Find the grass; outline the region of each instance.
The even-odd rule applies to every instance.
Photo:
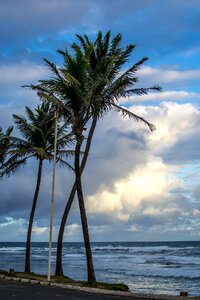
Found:
[[[116,283],[111,283],[97,282],[97,285],[95,286],[89,284],[85,282],[83,283],[82,281],[82,286],[87,287],[95,288],[94,287],[101,289],[109,290],[120,291],[128,291],[129,289],[130,288],[126,285],[122,283],[114,284]]]
[[[116,283],[110,283],[98,282],[94,285],[87,283],[89,282],[81,281],[76,281],[66,276],[51,276],[51,282],[64,284],[68,284],[76,286],[93,288],[97,288],[101,289],[119,291],[127,291],[129,290],[128,286],[122,283],[114,284]],[[34,280],[43,281],[47,281],[47,277],[46,275],[42,275],[31,272],[17,272],[13,270],[10,272],[8,272],[4,270],[0,270],[0,274],[13,277]]]

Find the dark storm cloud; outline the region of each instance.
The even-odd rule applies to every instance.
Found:
[[[134,148],[132,149],[142,150],[143,148],[143,150],[147,148],[147,145],[145,140],[143,136],[137,132],[133,130],[128,131],[124,132],[123,132],[118,129],[112,128],[108,130],[106,134],[110,137],[112,136],[115,139],[125,139],[130,141],[130,146]]]

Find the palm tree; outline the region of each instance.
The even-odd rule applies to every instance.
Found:
[[[114,83],[115,79],[118,75],[122,67],[128,60],[131,53],[135,47],[134,45],[129,45],[124,49],[120,47],[121,38],[120,34],[116,35],[112,41],[110,41],[110,31],[106,33],[104,39],[101,32],[99,32],[96,40],[93,45],[85,34],[84,36],[77,35],[83,49],[83,51],[87,52],[88,48],[93,47],[90,58],[90,64],[93,78],[96,78],[100,76],[106,80],[100,83],[99,90],[97,89],[94,96],[95,100],[93,107],[96,113],[93,114],[91,127],[90,128],[84,153],[81,165],[81,172],[83,172],[88,156],[93,135],[96,125],[98,117],[102,115],[103,111],[107,111],[105,100],[109,101],[109,99],[105,99],[104,100],[103,93],[109,91],[109,87],[108,83]],[[154,90],[161,91],[160,87],[132,89],[132,91],[127,91],[127,87],[130,83],[133,86],[137,81],[137,77],[130,77],[135,73],[139,67],[148,58],[144,58],[136,64],[131,67],[126,74],[118,78],[118,83],[116,82],[109,96],[115,97],[116,93],[120,89],[119,95],[126,96],[123,92],[142,95],[147,94],[149,90]],[[71,190],[63,215],[60,226],[57,243],[56,275],[63,276],[62,259],[62,245],[65,227],[67,219],[76,191],[76,181]],[[113,107],[120,111],[123,115],[127,115],[131,118],[133,118],[137,121],[141,121],[149,126],[150,130],[154,129],[153,125],[142,118],[121,107],[117,106],[113,102]],[[60,50],[59,53],[65,56],[65,52]],[[73,48],[78,48],[78,44],[73,44]],[[105,94],[105,98],[109,95]]]
[[[96,283],[89,237],[88,227],[83,195],[81,177],[80,158],[81,148],[84,138],[83,132],[87,123],[91,116],[91,110],[89,104],[91,101],[91,97],[94,87],[94,85],[89,76],[89,67],[87,55],[76,49],[75,50],[75,54],[73,58],[67,51],[64,60],[64,67],[58,70],[55,64],[45,60],[50,69],[53,73],[55,75],[53,79],[47,80],[42,80],[38,86],[31,85],[30,87],[37,90],[39,95],[43,100],[50,101],[55,105],[57,109],[70,119],[73,132],[76,140],[75,147],[75,155],[74,164],[76,183],[76,187],[81,217],[87,260],[88,282],[92,283]]]
[[[30,256],[31,238],[34,216],[38,198],[41,180],[43,164],[43,160],[47,160],[51,161],[53,156],[54,134],[54,120],[52,117],[52,113],[50,109],[50,105],[47,103],[42,103],[42,105],[37,107],[34,111],[27,107],[26,106],[26,111],[27,119],[24,117],[16,115],[13,115],[14,121],[16,125],[22,136],[22,138],[16,137],[11,137],[12,143],[12,150],[10,151],[11,157],[5,165],[5,174],[10,174],[10,170],[11,170],[17,166],[19,161],[26,163],[29,158],[34,157],[38,160],[38,167],[36,185],[29,219],[29,223],[28,227],[26,244],[25,267],[25,272],[30,272]],[[72,140],[70,135],[66,133],[66,129],[65,125],[61,125],[58,131],[58,149],[60,156],[56,158],[60,163],[69,166],[67,162],[62,158],[68,154],[65,148]]]
[[[64,210],[59,230],[57,242],[57,249],[56,264],[55,275],[58,276],[62,276],[64,275],[63,271],[62,262],[62,249],[63,239],[65,227],[69,212],[75,196],[76,190],[76,180],[73,185],[67,202]],[[92,120],[92,124],[91,124],[87,138],[86,145],[84,150],[83,157],[81,163],[81,175],[85,167],[89,153],[90,148],[92,140],[92,137],[96,126],[97,120],[95,116]]]
[[[127,61],[134,47],[132,44],[123,49],[120,45],[121,39],[121,35],[117,35],[110,43],[110,31],[103,37],[100,31],[95,42],[91,43],[86,35],[83,37],[78,35],[78,38],[81,43],[81,47],[76,44],[71,45],[74,51],[74,58],[66,51],[58,51],[64,56],[64,66],[58,70],[55,64],[46,60],[46,62],[53,74],[53,78],[49,80],[41,80],[37,86],[29,86],[33,89],[37,90],[40,96],[58,106],[67,111],[71,114],[71,124],[76,138],[75,157],[75,168],[76,180],[70,195],[70,201],[73,201],[75,190],[77,190],[83,230],[84,239],[86,250],[88,273],[88,280],[91,284],[96,282],[93,264],[86,217],[81,178],[81,174],[87,159],[93,132],[87,142],[88,152],[86,150],[82,165],[80,167],[80,151],[84,136],[84,128],[91,117],[93,120],[92,125],[95,129],[97,119],[109,111],[113,108],[121,112],[123,116],[127,115],[135,120],[144,122],[152,131],[154,126],[142,118],[124,108],[120,107],[116,102],[120,97],[135,94],[146,94],[151,89],[160,90],[159,86],[148,89],[132,89],[137,80],[135,73],[147,58],[142,59],[121,75],[118,74],[121,68]],[[64,212],[70,208],[69,201]],[[62,220],[62,227],[66,222]]]

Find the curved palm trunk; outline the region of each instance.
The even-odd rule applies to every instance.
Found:
[[[74,164],[75,168],[76,186],[79,205],[83,234],[86,253],[87,266],[88,278],[88,283],[92,284],[96,284],[95,272],[94,271],[93,261],[91,248],[89,234],[87,219],[83,195],[81,178],[80,157],[80,153],[83,136],[79,135],[76,135],[77,141],[75,149],[75,162]]]
[[[37,181],[34,195],[33,200],[32,207],[29,219],[29,223],[28,228],[26,246],[25,264],[25,272],[30,272],[31,268],[30,267],[30,253],[31,239],[32,229],[34,217],[37,201],[40,187],[42,171],[43,160],[40,159],[39,162],[38,170]]]
[[[62,246],[64,233],[65,227],[69,212],[71,208],[76,191],[76,182],[74,182],[74,183],[69,196],[64,212],[62,218],[59,231],[57,243],[57,251],[56,266],[55,275],[59,276],[63,276],[64,275],[62,265]],[[83,158],[81,164],[81,175],[83,171],[84,170],[89,153],[92,139],[95,128],[96,127],[97,119],[98,118],[94,117],[92,122],[88,136],[84,153]]]

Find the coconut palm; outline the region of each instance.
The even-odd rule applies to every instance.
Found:
[[[88,277],[88,282],[95,283],[96,281],[93,264],[89,235],[82,188],[80,160],[81,148],[84,138],[84,132],[86,124],[91,117],[91,110],[89,105],[91,101],[91,96],[94,89],[94,83],[89,76],[89,70],[90,66],[88,62],[88,57],[90,50],[86,55],[77,49],[74,49],[75,54],[72,57],[67,51],[64,60],[64,66],[58,70],[56,65],[46,60],[47,64],[54,75],[53,79],[47,80],[42,80],[38,86],[29,86],[33,89],[36,89],[40,97],[44,100],[53,103],[57,110],[70,120],[73,132],[76,140],[75,147],[74,164],[76,183],[76,187],[81,217],[84,240],[86,250]]]
[[[94,78],[100,77],[103,79],[96,90],[94,96],[93,108],[94,112],[90,129],[81,165],[81,172],[83,172],[88,156],[90,148],[92,137],[96,126],[97,120],[102,114],[111,108],[109,104],[105,104],[111,100],[111,97],[121,96],[125,96],[129,94],[138,94],[140,95],[147,94],[149,90],[155,90],[160,91],[160,87],[143,88],[127,90],[129,84],[132,88],[137,81],[137,78],[135,74],[138,69],[147,58],[144,58],[135,64],[125,73],[123,73],[119,78],[119,74],[123,66],[128,60],[135,47],[134,45],[129,45],[125,48],[121,48],[120,44],[121,40],[121,34],[116,35],[112,41],[110,41],[110,32],[106,33],[105,37],[103,37],[101,32],[99,32],[96,40],[93,45],[86,35],[83,36],[77,35],[79,41],[80,41],[83,51],[87,52],[88,48],[94,47],[90,57],[91,74],[90,76]],[[76,191],[76,181],[71,190],[62,218],[58,236],[57,245],[56,275],[63,276],[62,259],[62,245],[65,227],[67,219]],[[113,102],[113,107],[120,111],[123,115],[127,115],[131,118],[133,118],[137,121],[142,121],[152,130],[154,129],[153,125],[142,118],[121,107],[117,106]],[[73,47],[78,49],[80,46],[73,43]],[[65,52],[59,50],[59,53],[65,56]],[[110,87],[110,97],[107,93]]]
[[[66,204],[63,214],[59,230],[57,242],[57,247],[56,264],[55,275],[59,276],[63,276],[64,275],[63,271],[62,262],[62,251],[63,239],[65,228],[66,222],[75,196],[76,190],[76,180],[73,185]],[[97,117],[94,117],[91,124],[87,138],[86,145],[84,150],[83,157],[81,163],[81,175],[85,167],[89,153],[92,140],[92,138],[96,125],[97,121]]]
[[[35,211],[37,203],[41,180],[43,164],[44,160],[52,161],[53,156],[54,134],[54,120],[48,103],[43,103],[39,106],[34,111],[26,106],[26,114],[27,118],[22,116],[14,115],[13,114],[14,122],[22,137],[11,137],[12,143],[12,149],[10,152],[11,157],[10,158],[5,165],[5,169],[4,173],[8,175],[10,174],[11,170],[17,166],[19,161],[26,163],[28,159],[33,157],[37,159],[38,163],[38,167],[36,184],[28,226],[26,245],[25,268],[25,272],[31,272],[30,263],[30,257],[31,237]],[[57,157],[57,161],[65,165],[70,166],[63,158],[72,152],[65,149],[72,141],[72,136],[66,133],[66,126],[64,125],[60,126],[58,130],[58,141],[57,145],[59,156]]]
[[[70,113],[72,127],[76,138],[75,157],[75,165],[76,181],[69,198],[73,200],[75,190],[77,190],[85,243],[88,269],[88,281],[95,284],[95,276],[93,266],[85,209],[82,188],[81,176],[87,157],[89,150],[85,154],[82,165],[80,167],[80,151],[84,136],[84,129],[89,119],[93,119],[92,124],[95,128],[97,119],[109,111],[113,108],[130,117],[143,122],[148,125],[151,130],[154,129],[153,125],[128,110],[117,105],[117,101],[120,97],[135,94],[146,94],[150,89],[132,89],[137,80],[135,73],[147,58],[142,59],[121,75],[119,72],[121,68],[127,61],[135,46],[129,45],[124,49],[120,47],[121,35],[117,35],[110,43],[110,31],[103,37],[100,31],[94,44],[90,42],[87,36],[78,36],[81,46],[73,43],[74,57],[69,54],[68,51],[59,51],[63,56],[65,65],[61,68],[57,68],[55,64],[46,60],[47,63],[54,77],[49,80],[41,80],[37,86],[29,86],[33,89],[37,90],[40,96],[44,99],[50,101],[55,105]],[[153,87],[154,90],[159,90],[159,87]],[[88,139],[88,147],[92,139]],[[65,212],[71,206],[69,205]],[[61,220],[64,225],[65,221]]]

